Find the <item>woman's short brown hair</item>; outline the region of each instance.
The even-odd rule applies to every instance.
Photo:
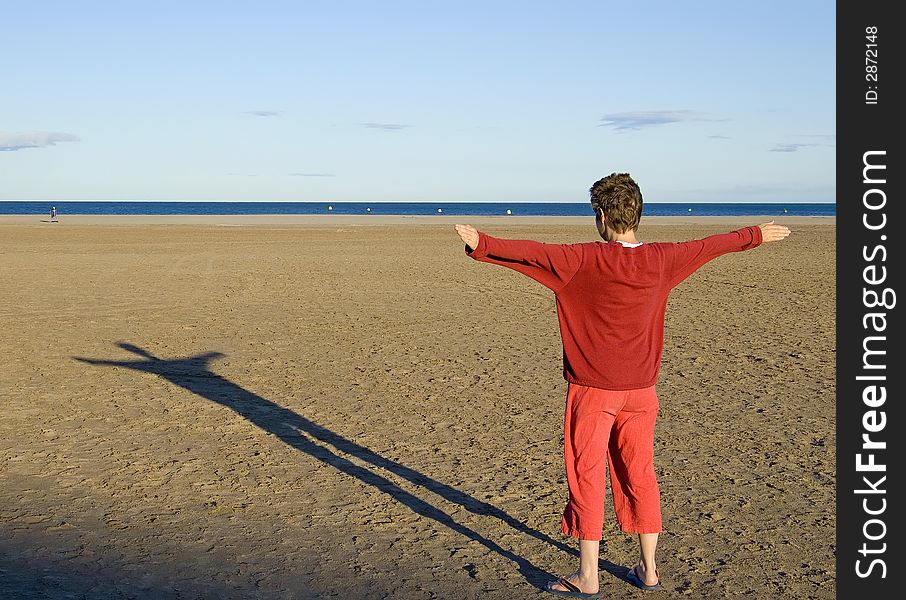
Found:
[[[591,204],[594,209],[602,211],[610,228],[619,233],[637,229],[641,218],[643,206],[643,198],[639,187],[628,173],[613,173],[594,183],[590,190]]]

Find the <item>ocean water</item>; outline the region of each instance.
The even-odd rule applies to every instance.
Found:
[[[338,202],[334,203],[318,202],[163,202],[69,201],[49,202],[27,201],[0,201],[0,214],[49,214],[51,207],[55,207],[58,216],[69,214],[96,215],[213,215],[290,214],[316,215],[337,214],[415,215],[490,216],[505,215],[528,216],[591,216],[593,212],[589,203],[555,203],[453,202]],[[836,203],[645,203],[643,215],[648,216],[836,216]]]

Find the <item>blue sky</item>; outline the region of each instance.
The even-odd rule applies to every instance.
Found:
[[[3,2],[4,55],[0,118],[0,200],[489,201],[585,202],[590,184],[613,171],[628,172],[639,182],[647,202],[835,202],[835,3],[823,1],[771,2],[450,2],[258,1],[56,2]]]

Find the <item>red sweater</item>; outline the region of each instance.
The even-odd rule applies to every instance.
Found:
[[[722,254],[754,248],[763,242],[760,227],[754,226],[702,239],[678,243],[644,243],[635,247],[627,247],[618,242],[595,242],[575,244],[549,244],[526,240],[497,239],[481,232],[477,249],[465,249],[473,259],[509,267],[534,279],[554,291],[563,348],[563,375],[568,382],[611,390],[646,388],[656,383],[662,355],[666,304],[670,291],[702,265]]]

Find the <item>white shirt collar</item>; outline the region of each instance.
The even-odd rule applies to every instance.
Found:
[[[644,242],[630,243],[620,240],[614,240],[616,241],[625,247],[632,248],[640,246]]]

